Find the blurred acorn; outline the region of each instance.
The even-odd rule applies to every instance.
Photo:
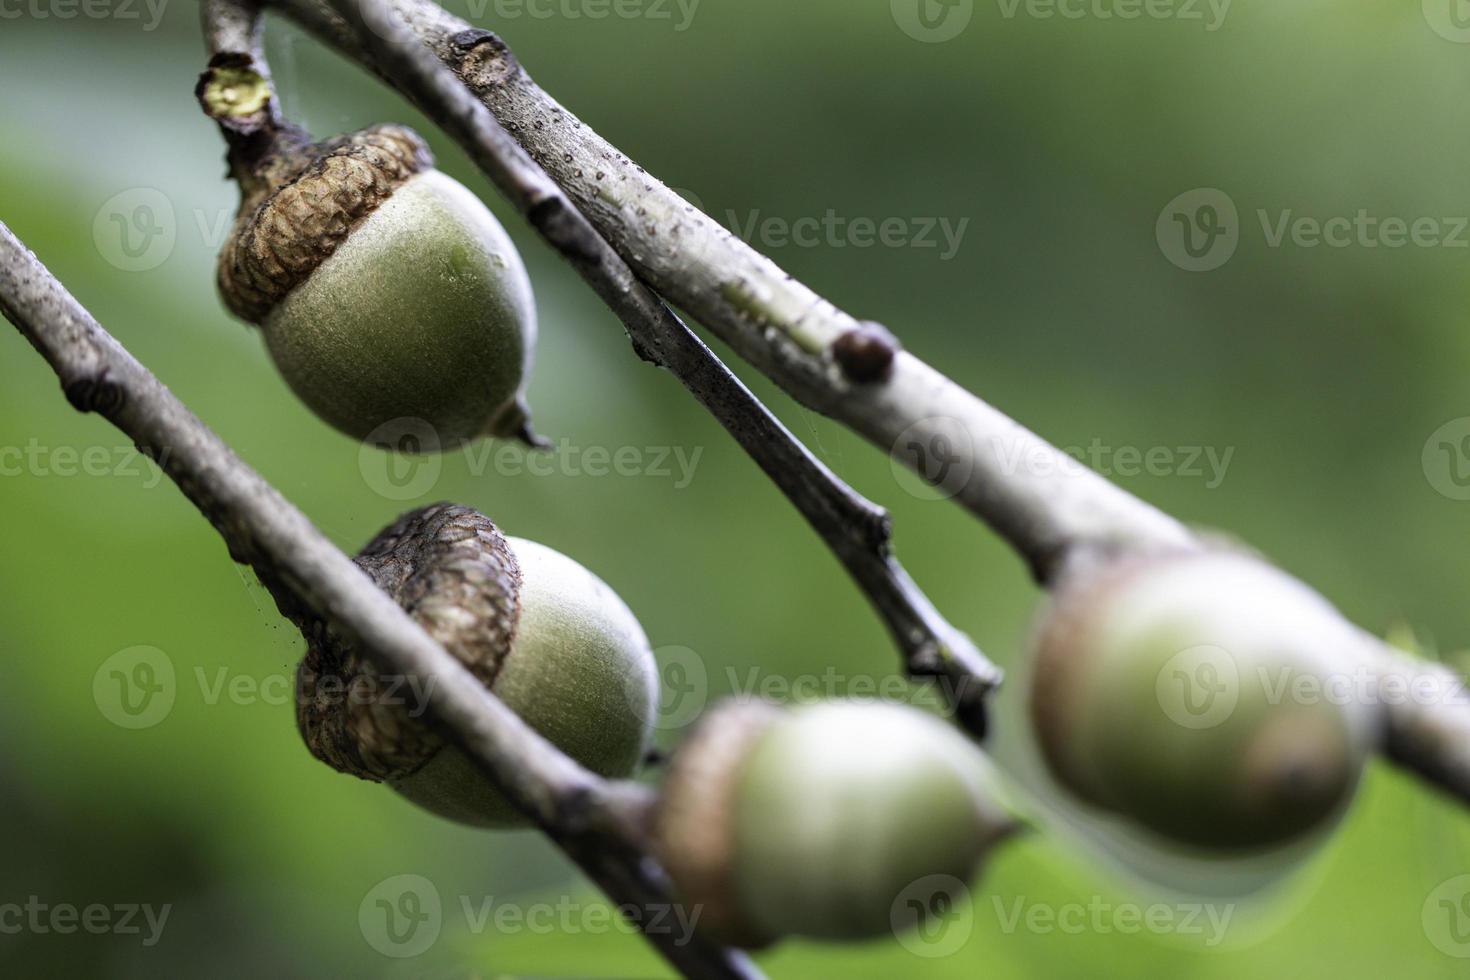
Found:
[[[831,702],[782,709],[763,703],[724,702],[708,714],[674,755],[655,818],[656,848],[686,905],[701,910],[701,927],[731,944],[757,948],[789,935],[825,940],[857,940],[905,928],[955,896],[996,844],[1019,826],[996,772],[981,751],[949,724],[915,709],[891,705]]]
[[[1048,766],[1061,785],[1093,805],[1122,814],[1168,839],[1212,852],[1276,848],[1329,825],[1351,799],[1381,722],[1373,699],[1351,686],[1359,641],[1341,615],[1315,592],[1252,556],[1219,551],[1128,558],[1063,583],[1043,616],[1035,638],[1029,699],[1031,722]]]

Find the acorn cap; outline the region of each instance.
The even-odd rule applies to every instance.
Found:
[[[241,179],[243,197],[232,232],[220,254],[217,270],[218,287],[226,304],[236,316],[260,326],[275,306],[334,253],[346,237],[411,177],[433,168],[433,159],[424,141],[406,126],[382,124],[314,144],[298,129],[283,126],[264,155]]]
[[[1106,787],[1096,783],[1090,768],[1077,762],[1078,736],[1076,721],[1095,682],[1094,671],[1102,666],[1097,659],[1085,657],[1087,638],[1095,636],[1112,604],[1112,597],[1161,559],[1152,555],[1124,557],[1070,580],[1062,581],[1040,615],[1031,646],[1034,651],[1028,692],[1029,708],[1040,748],[1049,766],[1065,778],[1072,790],[1094,805],[1109,805]]]
[[[677,884],[688,906],[699,909],[702,926],[730,943],[746,948],[760,948],[775,939],[753,931],[739,910],[733,872],[735,857],[735,796],[745,764],[755,746],[784,713],[773,704],[730,700],[717,705],[701,719],[673,757],[659,797],[654,836],[659,859]]]
[[[490,520],[467,506],[439,504],[403,515],[368,544],[354,561],[440,644],[464,664],[488,688],[493,685],[515,637],[520,615],[521,570],[505,537]],[[382,687],[377,666],[354,645],[331,629],[311,638],[297,674],[297,723],[311,754],[332,768],[373,782],[398,781],[421,768],[446,742],[421,719],[422,706],[410,703],[416,693],[400,682]]]

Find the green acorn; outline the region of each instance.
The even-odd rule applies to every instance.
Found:
[[[399,449],[414,435],[419,450],[450,447],[485,436],[531,436],[523,392],[530,370],[536,333],[534,298],[524,264],[502,226],[474,194],[435,168],[426,144],[405,126],[381,125],[316,144],[289,125],[272,133],[268,147],[246,162],[238,149],[231,159],[243,196],[234,228],[218,260],[218,286],[230,311],[261,328],[272,359],[292,389],[322,419],[352,437]],[[432,427],[438,446],[423,446],[423,422]]]
[[[440,504],[405,515],[378,535],[355,561],[429,633],[530,726],[582,765],[607,778],[633,775],[649,746],[657,697],[657,669],[645,635],[630,610],[606,584],[570,558],[534,542],[504,536],[486,517],[466,507]],[[476,826],[503,827],[524,825],[523,819],[465,755],[429,728],[422,716],[421,694],[383,677],[355,646],[330,631],[310,639],[297,679],[297,725],[312,755],[337,770],[388,785],[418,805],[449,819]]]
[[[1295,580],[1250,556],[1215,551],[1127,559],[1062,586],[1041,620],[1035,643],[1029,699],[1031,721],[1042,753],[1057,781],[1094,806],[1118,812],[1170,840],[1210,851],[1258,850],[1279,847],[1329,825],[1351,799],[1378,728],[1378,711],[1347,684],[1357,642],[1350,627],[1326,601]]]
[[[789,934],[824,940],[856,940],[902,930],[955,899],[994,845],[1018,828],[995,770],[982,753],[953,727],[915,709],[891,705],[830,702],[783,710],[764,703],[725,702],[704,718],[673,758],[654,821],[657,851],[686,905],[700,910],[702,928],[732,944],[758,948]]]

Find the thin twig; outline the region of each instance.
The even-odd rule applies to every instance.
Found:
[[[388,0],[405,22],[544,169],[644,281],[703,323],[802,403],[839,421],[943,488],[1000,534],[1029,562],[1038,581],[1051,585],[1069,568],[1122,549],[1194,547],[1199,543],[1184,525],[1096,474],[908,352],[898,351],[876,381],[845,355],[855,331],[871,336],[872,329],[793,278],[769,259],[695,209],[540,89],[500,39],[443,10],[431,0]],[[1430,688],[1436,694],[1385,701],[1387,757],[1470,803],[1470,710],[1461,678],[1435,665],[1402,658],[1380,640],[1366,636],[1365,650],[1345,656],[1385,681]],[[325,0],[269,0],[311,31],[394,85],[398,80]]]
[[[986,733],[985,698],[999,684],[1002,672],[940,614],[890,552],[891,523],[886,512],[857,493],[808,450],[632,271],[548,176],[387,5],[377,0],[344,0],[339,4],[342,29],[361,39],[387,77],[456,140],[535,229],[558,250],[621,320],[640,356],[674,375],[737,441],[805,517],[863,591],[899,648],[907,671],[913,677],[937,677],[959,720],[978,737]],[[209,14],[212,9],[235,7],[225,0],[206,4],[205,30],[214,62],[222,56],[249,56],[263,75],[267,68],[256,44],[258,30],[242,30],[237,17]],[[246,45],[238,50],[216,45]]]
[[[220,533],[235,561],[252,566],[288,618],[327,623],[426,696],[428,715],[446,736],[475,762],[512,803],[545,831],[615,902],[660,918],[676,902],[662,871],[649,856],[639,826],[627,813],[646,804],[647,790],[634,784],[606,782],[577,764],[536,733],[428,635],[294,507],[241,460],[150,373],[113,339],[4,225],[0,223],[0,309],[53,367],[72,406],[103,415],[154,459]],[[644,933],[669,961],[689,977],[752,978],[760,976],[744,956],[697,936],[681,937],[668,930]]]
[[[945,490],[1001,533],[1032,566],[1039,580],[1048,581],[1076,546],[1188,540],[1184,526],[1083,467],[908,352],[893,349],[891,362],[876,379],[846,354],[854,337],[887,336],[827,301],[672,191],[538,87],[501,39],[443,10],[431,0],[388,0],[391,6],[564,191],[640,277],[674,305],[685,310],[807,406],[841,422]],[[402,89],[402,79],[334,8],[340,0],[269,0],[308,29]]]

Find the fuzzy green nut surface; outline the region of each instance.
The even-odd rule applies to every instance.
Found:
[[[634,773],[648,748],[656,705],[657,671],[648,642],[635,617],[611,588],[574,560],[535,542],[505,537],[485,517],[465,507],[438,505],[405,515],[378,536],[356,561],[436,639],[537,732],[588,769],[610,778],[624,778]],[[414,692],[381,677],[358,649],[329,634],[312,642],[298,672],[298,725],[311,753],[336,769],[386,784],[416,804],[445,818],[478,827],[523,826],[524,819],[465,755],[426,726]],[[340,692],[353,689],[360,695],[346,698]]]
[[[648,749],[657,699],[657,671],[649,643],[634,615],[609,586],[578,563],[553,549],[525,539],[507,538],[522,573],[520,622],[491,690],[534,729],[588,769],[608,778],[624,778],[634,773]],[[495,826],[518,825],[522,819],[458,749],[448,745],[412,774],[389,783],[397,792],[426,809],[461,823]]]
[[[758,947],[788,934],[833,941],[869,938],[904,930],[956,900],[991,848],[1017,826],[995,771],[982,753],[953,727],[917,710],[891,705],[832,702],[781,711],[763,705],[726,705],[713,712],[675,759],[658,818],[661,851],[686,902],[703,908],[708,927],[734,943]]]
[[[1043,752],[1057,780],[1089,803],[1123,814],[1167,839],[1209,851],[1263,850],[1287,844],[1328,825],[1349,803],[1377,725],[1377,712],[1350,683],[1356,638],[1336,610],[1304,586],[1255,558],[1226,552],[1131,560],[1064,588],[1039,630],[1030,699],[1031,717]]]
[[[233,236],[221,256],[220,287],[232,310],[260,326],[271,357],[290,387],[318,416],[349,436],[391,448],[419,452],[446,450],[481,437],[523,434],[528,424],[523,392],[530,370],[536,334],[535,299],[521,258],[502,226],[478,198],[457,181],[434,169],[422,140],[402,127],[380,126],[321,144],[289,144],[269,160],[253,195],[248,189]]]

